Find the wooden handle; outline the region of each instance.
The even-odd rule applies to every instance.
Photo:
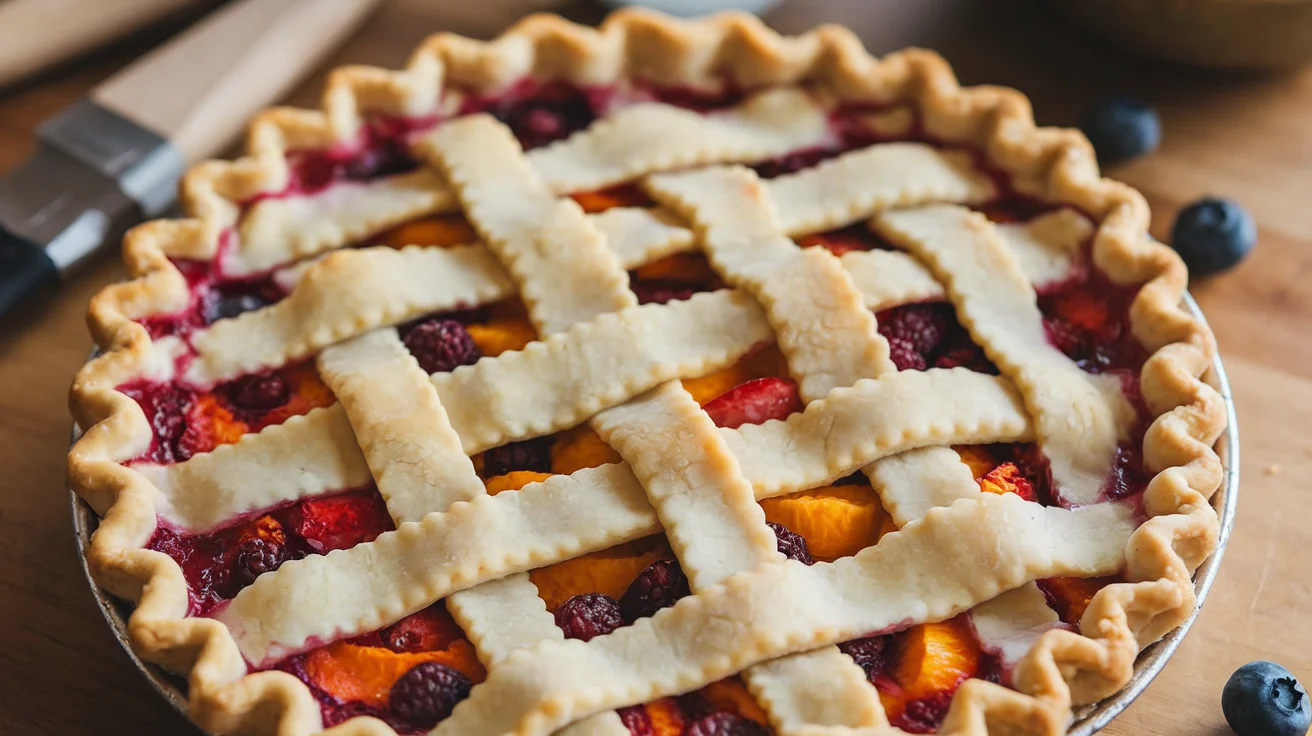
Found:
[[[201,0],[9,0],[0,3],[0,86],[95,48],[154,22],[175,11],[201,4]]]
[[[92,90],[94,101],[172,141],[189,162],[216,154],[230,142],[256,112],[286,94],[297,79],[314,66],[327,51],[348,34],[378,0],[241,0],[215,13]]]

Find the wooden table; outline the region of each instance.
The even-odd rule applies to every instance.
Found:
[[[1234,273],[1193,285],[1222,345],[1240,416],[1245,473],[1238,524],[1212,595],[1195,627],[1157,681],[1107,731],[1118,735],[1228,733],[1219,706],[1220,689],[1231,671],[1246,661],[1267,658],[1283,662],[1312,683],[1312,630],[1303,623],[1312,603],[1312,569],[1301,558],[1312,545],[1312,508],[1304,504],[1312,469],[1312,340],[1306,340],[1312,305],[1312,70],[1268,78],[1177,71],[1130,58],[1065,26],[1037,5],[975,5],[945,0],[865,3],[842,0],[794,0],[766,18],[789,33],[829,20],[849,24],[878,52],[913,44],[937,48],[953,62],[964,82],[1014,85],[1030,94],[1041,123],[1071,124],[1090,101],[1109,91],[1126,91],[1150,100],[1161,109],[1167,136],[1160,152],[1111,172],[1142,190],[1155,207],[1154,234],[1165,240],[1176,208],[1198,196],[1212,192],[1237,198],[1254,213],[1262,229],[1258,252]],[[4,469],[0,506],[0,731],[6,734],[196,733],[145,684],[101,620],[76,560],[64,482],[64,458],[70,425],[64,396],[91,344],[83,325],[84,306],[96,289],[125,275],[115,260],[107,257],[53,298],[0,325],[0,464]],[[453,4],[415,0],[389,3],[326,66],[355,61],[398,67],[424,35],[442,29],[487,38],[537,3],[496,0]],[[31,128],[148,46],[147,38],[0,96],[0,171],[14,166],[31,150]],[[602,13],[596,6],[570,4],[560,10],[575,19],[593,23]],[[314,105],[320,80],[311,81],[292,98],[294,104]]]

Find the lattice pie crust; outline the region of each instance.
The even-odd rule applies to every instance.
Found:
[[[248,158],[197,165],[182,186],[188,219],[147,223],[129,233],[124,251],[135,280],[105,289],[91,304],[90,325],[105,353],[81,370],[71,405],[86,432],[68,457],[72,484],[104,517],[89,554],[97,582],[136,605],[130,636],[142,657],[189,675],[192,716],[208,730],[292,734],[321,728],[318,705],[298,679],[279,671],[247,672],[316,643],[373,630],[444,597],[490,674],[435,732],[442,734],[626,733],[612,709],[691,689],[739,671],[781,735],[891,733],[874,690],[835,642],[972,610],[980,635],[1007,641],[1015,690],[972,679],[957,691],[943,733],[1050,734],[1064,731],[1072,705],[1100,700],[1125,684],[1139,649],[1178,625],[1194,608],[1191,573],[1214,548],[1218,523],[1209,501],[1223,470],[1211,447],[1225,425],[1220,396],[1200,380],[1215,350],[1211,334],[1178,307],[1187,275],[1174,253],[1147,237],[1148,207],[1132,188],[1100,178],[1088,144],[1075,132],[1035,128],[1026,98],[1008,89],[960,89],[943,60],[917,50],[874,59],[841,27],[783,39],[744,15],[681,23],[643,12],[620,12],[595,32],[546,15],[529,18],[488,44],[440,34],[423,45],[403,72],[345,67],[332,74],[321,112],[271,109],[253,123]],[[184,378],[202,385],[312,356],[339,402],[173,466],[122,465],[148,447],[152,433],[139,406],[114,388],[137,378],[172,379],[176,341],[152,339],[136,319],[185,307],[187,283],[168,257],[214,258],[223,237],[234,239],[226,267],[250,274],[278,266],[287,299],[196,332]],[[238,202],[286,184],[286,151],[355,141],[366,115],[432,116],[443,112],[443,84],[494,91],[528,75],[598,85],[634,80],[699,87],[721,78],[765,90],[728,112],[705,116],[654,102],[626,106],[566,141],[524,153],[505,128],[485,116],[462,117],[423,134],[420,170],[303,198],[264,199],[238,220]],[[199,531],[243,513],[374,480],[399,530],[347,550],[305,559],[262,576],[212,619],[187,618],[187,585],[170,557],[143,549],[160,519]],[[1130,311],[1133,334],[1152,351],[1140,381],[1153,420],[1142,449],[1152,479],[1138,517],[1122,504],[1093,502],[1132,415],[1118,388],[1084,372],[1046,343],[1032,285],[1060,278],[1091,231],[1094,264],[1118,285],[1142,285]],[[588,642],[563,640],[524,571],[664,530],[696,593],[650,618]],[[878,144],[767,182],[741,165],[820,143],[828,130],[816,97],[913,106],[930,136],[980,148],[1022,194],[1070,206],[1025,225],[996,225],[958,205],[988,200],[995,185],[956,156],[916,143]],[[902,530],[853,557],[809,567],[781,559],[757,500],[822,485],[862,469]],[[434,311],[498,300],[518,291],[543,341],[431,378],[416,366],[391,326]],[[676,380],[723,368],[766,340],[777,340],[808,406],[785,421],[718,430]],[[945,295],[1002,376],[957,369],[897,373],[870,310]],[[488,497],[468,457],[478,451],[588,422],[624,460]],[[949,444],[1038,441],[1074,511],[980,493]],[[636,306],[624,269],[698,247],[731,289],[665,305]],[[483,242],[461,247],[333,250],[420,214],[463,210]],[[1053,627],[1032,580],[1120,572],[1126,580],[1096,594],[1076,633]],[[830,253],[797,248],[789,236],[865,221],[903,252]],[[636,180],[663,207],[586,215],[564,195]],[[353,719],[332,733],[392,733],[379,720]]]

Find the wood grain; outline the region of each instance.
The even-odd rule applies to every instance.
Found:
[[[1219,706],[1219,690],[1234,667],[1257,658],[1278,660],[1312,682],[1312,632],[1304,624],[1312,599],[1312,570],[1302,557],[1312,544],[1312,511],[1305,499],[1312,470],[1312,340],[1305,339],[1312,309],[1312,144],[1312,71],[1261,77],[1207,74],[1160,66],[1124,56],[1057,21],[1035,3],[977,4],[947,0],[901,0],[867,4],[838,0],[793,0],[766,18],[781,30],[795,32],[825,20],[849,24],[879,53],[911,44],[937,48],[953,62],[964,82],[1014,85],[1031,95],[1040,122],[1071,125],[1092,99],[1117,90],[1153,101],[1162,111],[1167,138],[1160,152],[1110,172],[1143,190],[1155,209],[1154,235],[1165,240],[1176,208],[1198,195],[1215,192],[1236,198],[1253,211],[1262,229],[1258,252],[1235,272],[1193,286],[1218,335],[1238,404],[1245,469],[1238,524],[1213,592],[1192,632],[1160,676],[1106,733],[1142,735],[1228,734]],[[67,386],[90,346],[82,320],[89,295],[124,272],[107,258],[55,296],[0,325],[0,521],[0,732],[22,736],[55,733],[79,734],[196,733],[144,684],[99,617],[76,560],[62,479],[69,422],[65,406]],[[324,66],[356,61],[397,67],[424,35],[441,29],[488,38],[524,12],[550,4],[507,0],[461,3],[391,1]],[[0,171],[16,164],[31,149],[27,136],[36,122],[87,90],[131,57],[131,49],[0,98]],[[597,6],[568,4],[560,9],[575,20],[593,22],[603,14]],[[293,104],[314,105],[320,87],[315,80],[291,96]]]

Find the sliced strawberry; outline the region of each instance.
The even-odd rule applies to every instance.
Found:
[[[393,524],[381,497],[375,490],[364,492],[354,492],[329,498],[307,500],[300,505],[296,531],[317,551],[325,553],[332,550],[348,548],[363,542],[371,541],[384,532],[393,529]]]
[[[790,379],[767,377],[746,382],[721,395],[704,405],[704,409],[719,428],[736,428],[744,424],[760,424],[772,419],[784,419],[790,414],[803,409],[796,383]]]

